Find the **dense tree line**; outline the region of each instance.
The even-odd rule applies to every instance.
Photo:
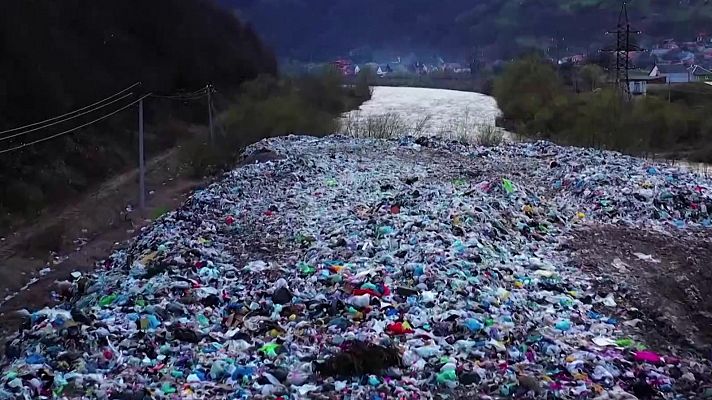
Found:
[[[706,84],[694,83],[662,89],[649,89],[648,95],[628,101],[612,86],[604,82],[602,69],[589,65],[572,71],[570,79],[579,81],[578,92],[564,81],[553,65],[535,57],[526,57],[510,64],[494,83],[494,95],[503,113],[499,123],[510,130],[526,137],[549,140],[563,144],[616,150],[636,155],[659,154],[674,158],[687,158],[707,162],[712,161],[712,122],[708,117],[712,111],[712,100]]]
[[[6,0],[0,17],[0,130],[40,120],[78,108],[114,93],[136,82],[143,82],[137,92],[174,93],[181,90],[195,90],[211,82],[224,93],[230,93],[242,83],[263,73],[277,74],[275,57],[263,45],[254,30],[209,0]],[[105,122],[76,134],[19,151],[0,155],[0,213],[32,211],[82,190],[92,183],[135,163],[134,146],[135,112],[124,112]],[[55,132],[42,131],[0,142],[0,150]],[[167,117],[168,107],[151,106],[148,110],[149,123],[157,124]],[[158,146],[170,144],[176,137],[160,136],[153,129],[149,141]],[[80,119],[60,128],[68,128],[88,120]],[[181,116],[189,116],[189,109]]]
[[[489,57],[507,58],[516,55],[524,48],[550,48],[552,53],[574,46],[604,46],[609,40],[603,33],[615,27],[621,0],[393,0],[220,0],[225,6],[235,8],[255,25],[269,43],[275,46],[281,56],[305,60],[319,60],[350,53],[368,54],[369,50],[392,49],[402,53],[409,51],[455,56],[468,56],[481,54],[484,50]],[[637,28],[652,37],[691,36],[709,27],[712,20],[712,7],[707,0],[670,1],[666,0],[636,0],[630,4],[631,17]]]

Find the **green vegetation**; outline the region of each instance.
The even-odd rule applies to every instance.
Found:
[[[245,81],[256,78],[259,73],[277,74],[276,59],[262,44],[252,29],[208,0],[129,0],[101,2],[83,1],[44,1],[4,0],[0,20],[0,131],[31,123],[83,107],[138,82],[143,82],[134,94],[151,92],[165,94],[196,90],[210,82],[224,94],[233,93]],[[19,216],[32,217],[48,205],[59,206],[107,178],[133,168],[137,163],[136,111],[135,107],[73,134],[0,155],[0,228],[5,228]],[[177,121],[204,124],[206,119],[206,101],[187,104],[170,101],[151,99],[145,102],[147,156],[153,156],[170,148],[190,134]],[[131,101],[126,101],[54,127],[1,141],[0,150],[14,147],[55,134],[88,122]]]
[[[565,144],[616,150],[633,154],[658,154],[678,158],[684,156],[703,161],[712,161],[712,149],[707,143],[712,143],[712,125],[708,117],[712,111],[712,91],[705,84],[693,84],[652,89],[647,97],[636,98],[629,102],[622,100],[617,91],[610,86],[580,93],[575,92],[563,84],[552,66],[533,57],[513,62],[494,83],[494,94],[503,113],[500,123],[509,129],[527,137],[545,139]],[[581,69],[578,73],[580,78],[596,87],[602,83],[597,77],[600,72],[594,67]]]
[[[369,99],[372,97],[373,91],[372,85],[374,87],[378,78],[375,71],[369,68],[363,68],[355,78],[353,82],[350,83],[353,89],[352,97],[358,100],[363,99]],[[349,107],[352,108],[358,108],[356,107]]]
[[[489,125],[481,125],[477,133],[476,143],[481,146],[492,147],[500,145],[504,140],[504,134],[500,129],[495,126]]]
[[[593,64],[586,64],[580,68],[578,75],[579,78],[582,82],[582,89],[587,90],[593,91],[601,86],[605,81],[606,77],[605,72],[599,65]]]
[[[340,131],[350,136],[361,138],[376,139],[391,139],[411,133],[417,127],[412,127],[406,123],[400,115],[395,113],[386,113],[381,115],[363,116],[357,112],[344,117],[341,122]]]
[[[432,115],[425,115],[417,120],[410,122],[403,119],[399,114],[391,113],[363,116],[359,112],[351,113],[341,119],[341,127],[340,131],[354,137],[374,139],[392,139],[408,135],[416,137],[433,133],[438,137],[448,140],[452,140],[464,143],[470,143],[485,146],[496,146],[502,143],[504,139],[504,134],[502,130],[492,125],[477,123],[475,119],[470,117],[469,111],[465,111],[462,115],[450,122],[449,126],[441,127],[439,131],[434,132],[430,124]]]
[[[278,80],[271,76],[263,75],[255,80],[243,84],[237,98],[227,111],[223,117],[224,133],[217,135],[215,145],[210,145],[205,138],[200,138],[184,148],[184,156],[191,165],[194,175],[198,177],[215,172],[231,165],[245,146],[265,138],[289,134],[307,134],[319,136],[334,133],[339,130],[339,117],[343,112],[356,108],[371,97],[371,93],[367,80],[361,80],[354,86],[344,86],[341,75],[330,69],[319,74],[290,79]]]
[[[161,206],[157,208],[151,213],[151,219],[156,220],[160,218],[164,215],[171,211],[171,209],[166,206]]]

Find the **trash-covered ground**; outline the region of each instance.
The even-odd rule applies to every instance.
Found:
[[[370,141],[333,136],[323,139],[295,136],[262,141],[247,151],[253,161],[270,160],[236,169],[142,232],[129,248],[112,254],[93,275],[74,274],[74,281],[58,284],[58,306],[33,312],[17,337],[8,342],[0,398],[201,399],[317,398],[334,399],[521,398],[554,399],[712,399],[712,384],[704,346],[650,341],[645,307],[636,314],[628,308],[631,291],[606,289],[604,253],[591,249],[590,264],[581,244],[624,245],[591,234],[589,242],[575,239],[587,230],[621,229],[678,238],[707,234],[712,182],[679,170],[612,153],[560,147],[545,143],[510,144],[488,149],[432,140]],[[636,247],[634,257],[653,264],[661,259]],[[707,287],[699,289],[699,306],[709,308]],[[634,263],[622,259],[607,267],[612,271]]]

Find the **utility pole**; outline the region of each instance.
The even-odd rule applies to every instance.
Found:
[[[629,51],[643,50],[631,42],[631,35],[638,34],[642,32],[632,30],[629,19],[627,5],[627,1],[624,0],[619,14],[617,26],[614,31],[607,31],[606,34],[616,34],[616,46],[612,49],[604,49],[603,51],[615,53],[615,82],[617,87],[621,92],[622,97],[627,101],[631,99],[629,70],[632,69],[629,56]]]
[[[212,85],[208,84],[206,88],[207,90],[208,109],[209,123],[210,137],[210,141],[211,145],[215,145],[214,130],[213,122],[212,107],[212,96],[211,98],[212,90]]]
[[[139,197],[139,207],[141,211],[145,211],[145,169],[144,146],[144,121],[143,98],[139,102],[139,114],[138,118],[139,128],[139,183],[140,188]]]
[[[668,102],[671,103],[671,84],[669,80],[667,79],[668,95]]]

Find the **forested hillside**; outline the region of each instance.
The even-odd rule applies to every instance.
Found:
[[[238,13],[253,23],[269,44],[274,45],[281,57],[317,60],[351,53],[357,55],[385,49],[430,52],[460,57],[474,53],[484,48],[494,57],[506,57],[516,54],[524,48],[538,48],[600,45],[609,40],[603,32],[615,27],[621,0],[607,0],[379,0],[220,0],[225,6],[237,9]],[[712,5],[706,0],[630,0],[631,17],[637,28],[650,37],[691,36],[702,30],[709,30],[712,19]],[[552,37],[559,37],[557,44],[552,44]]]
[[[4,2],[0,15],[0,129],[65,111],[92,101],[103,94],[113,93],[137,81],[143,82],[144,91],[168,92],[183,88],[192,89],[203,86],[209,81],[222,88],[236,87],[243,81],[254,77],[260,72],[276,72],[276,64],[270,53],[264,49],[255,33],[227,12],[213,6],[209,0],[126,0],[98,1],[76,0],[9,0]]]
[[[275,58],[261,43],[256,33],[230,13],[208,0],[122,0],[100,1],[76,0],[6,0],[0,16],[0,131],[68,112],[104,98],[136,82],[142,82],[134,97],[123,102],[128,103],[142,93],[151,92],[164,94],[200,88],[210,82],[227,95],[242,83],[264,73],[275,74],[277,69]],[[106,177],[136,164],[136,107],[77,133],[15,151],[0,154],[0,226],[7,212],[25,213],[37,210],[47,203],[54,204]],[[10,138],[0,133],[0,152],[76,126],[119,108],[120,104],[48,129]],[[169,120],[172,104],[153,101],[146,105],[146,123],[155,126]],[[149,129],[147,140],[152,150],[161,151],[176,141],[175,133],[162,134],[155,129]],[[190,118],[189,112],[175,112],[179,118]],[[201,123],[205,121],[205,106],[200,106]]]

